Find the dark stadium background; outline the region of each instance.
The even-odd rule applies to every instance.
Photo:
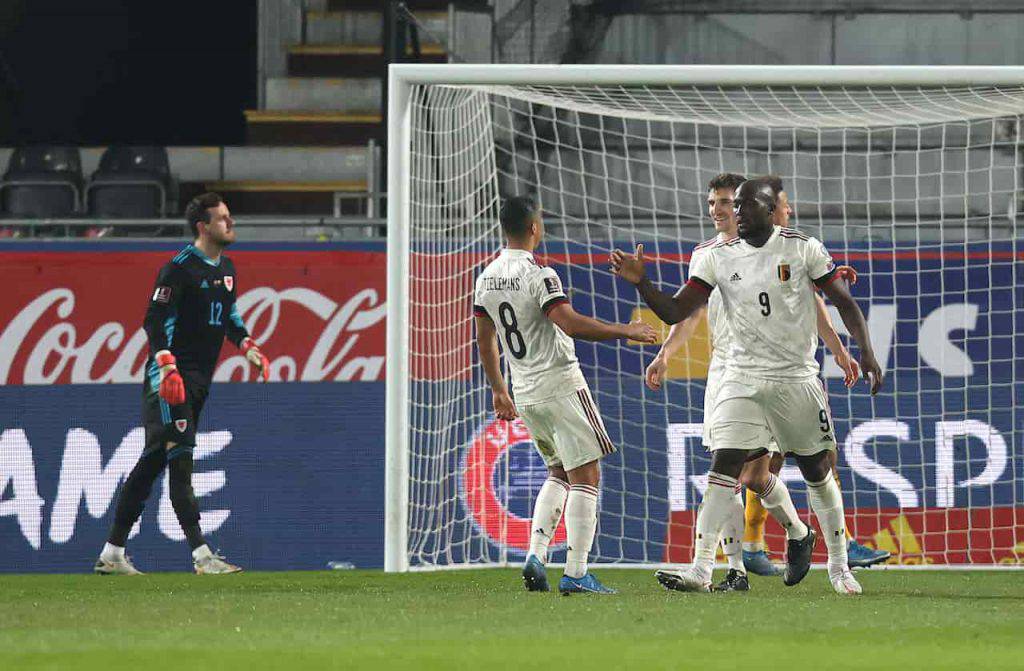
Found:
[[[254,107],[257,91],[256,49],[257,3],[243,0],[144,2],[121,0],[1,0],[0,13],[0,146],[40,143],[70,143],[84,146],[119,144],[188,145],[243,144],[245,125],[241,110]]]

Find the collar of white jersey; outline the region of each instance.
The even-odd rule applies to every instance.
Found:
[[[767,240],[764,245],[757,247],[752,245],[744,239],[740,238],[743,242],[744,245],[753,250],[759,250],[764,249],[778,237],[782,228],[781,226],[773,225],[773,232]]]
[[[501,255],[511,256],[517,258],[533,259],[534,257],[533,253],[529,251],[520,249],[512,249],[506,247],[501,250]]]

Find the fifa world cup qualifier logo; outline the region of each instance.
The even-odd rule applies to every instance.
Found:
[[[536,451],[533,441],[524,423],[520,419],[510,422],[494,419],[485,424],[475,435],[466,449],[460,475],[460,493],[464,506],[476,525],[494,545],[514,552],[527,553],[530,545],[532,504],[547,475],[546,468]],[[564,522],[560,522],[551,543],[552,550],[566,542]]]

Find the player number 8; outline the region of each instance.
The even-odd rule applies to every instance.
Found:
[[[508,351],[515,359],[522,359],[526,354],[526,348],[524,339],[522,334],[518,329],[517,319],[513,308],[511,304],[507,302],[502,302],[498,308],[499,318],[505,331],[505,339]]]

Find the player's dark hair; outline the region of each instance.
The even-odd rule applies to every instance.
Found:
[[[208,192],[199,195],[190,200],[185,209],[185,217],[189,225],[191,231],[194,238],[198,236],[198,222],[209,223],[210,219],[209,209],[216,207],[222,203],[223,199],[218,193]]]
[[[751,178],[745,181],[755,185],[758,192],[763,188],[766,187],[771,191],[773,201],[770,206],[771,212],[777,207],[779,195],[782,189],[782,180],[778,176],[772,175],[764,175]]]
[[[779,195],[784,189],[783,181],[781,177],[777,175],[771,174],[760,178],[772,189],[775,200],[778,201]]]
[[[521,195],[508,198],[503,205],[500,212],[499,219],[504,232],[508,238],[519,239],[525,236],[533,219],[538,212],[538,206],[531,196]]]
[[[708,190],[727,189],[736,190],[746,179],[741,175],[734,173],[721,173],[712,178],[708,184]]]

